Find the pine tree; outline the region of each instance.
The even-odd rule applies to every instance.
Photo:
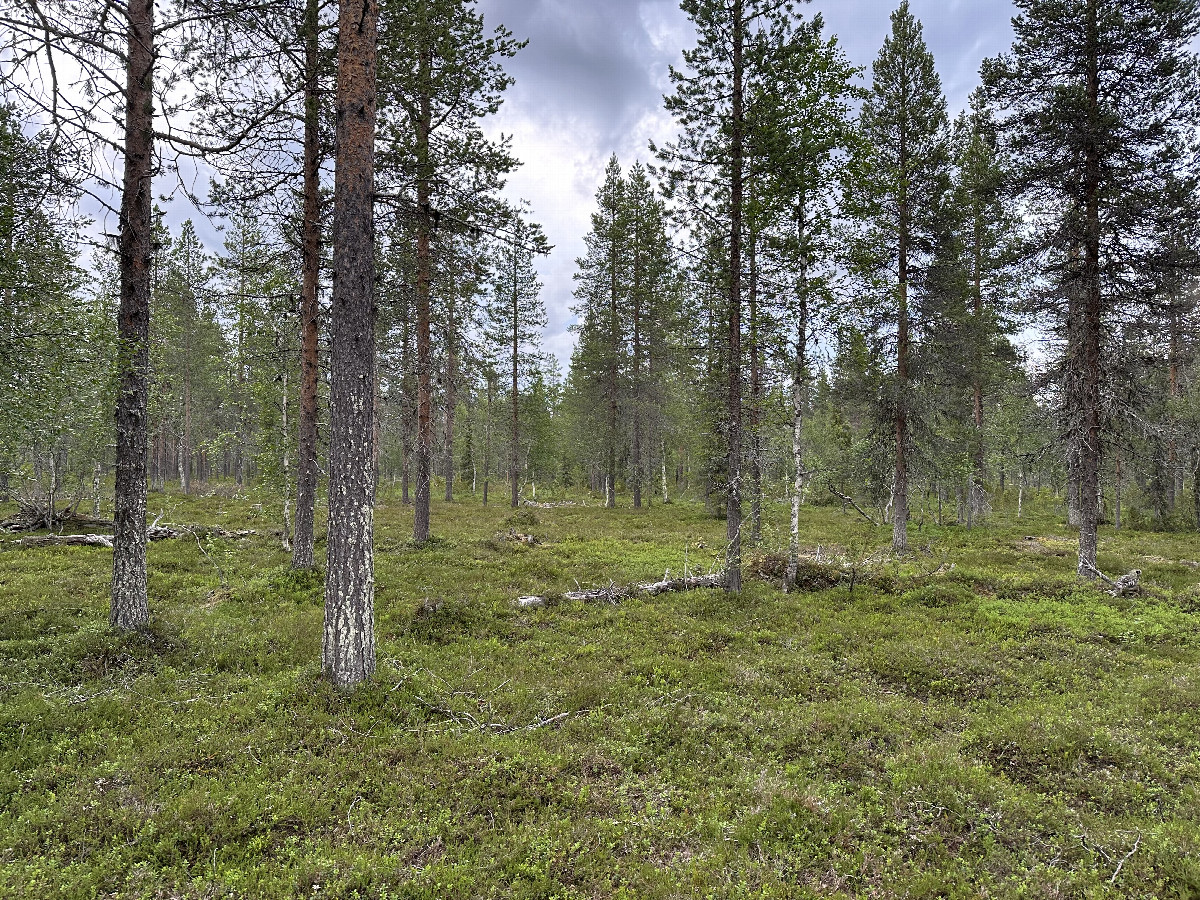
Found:
[[[375,669],[373,524],[375,492],[376,327],[373,152],[375,136],[377,8],[376,0],[339,0],[337,119],[338,129],[333,238],[334,291],[331,318],[331,416],[328,548],[322,666],[325,674],[338,688],[349,688],[371,677]]]
[[[836,225],[839,185],[844,181],[849,155],[855,150],[857,138],[851,119],[851,103],[863,93],[854,85],[861,71],[851,65],[833,37],[825,38],[820,15],[780,36],[781,50],[771,56],[769,90],[764,90],[758,106],[765,164],[762,191],[771,207],[771,227],[765,242],[765,254],[774,258],[782,280],[788,285],[778,302],[781,324],[790,327],[792,335],[787,355],[791,357],[791,532],[786,583],[793,584],[798,570],[800,508],[811,472],[805,445],[805,418],[813,375],[813,347],[831,311],[836,278],[844,260]]]
[[[1016,166],[1015,181],[1021,199],[1030,209],[1032,240],[1040,255],[1042,276],[1066,298],[1068,443],[1076,453],[1080,532],[1077,574],[1096,578],[1105,396],[1104,349],[1106,334],[1114,333],[1114,317],[1138,304],[1150,272],[1146,251],[1171,224],[1163,219],[1176,212],[1161,202],[1172,174],[1196,170],[1195,128],[1200,119],[1200,83],[1192,44],[1200,31],[1200,4],[1192,0],[1018,0],[1013,50],[983,64],[984,87],[1003,113],[999,123]]]
[[[726,589],[733,594],[741,589],[743,429],[743,282],[747,157],[751,139],[747,105],[753,76],[763,69],[762,49],[774,46],[762,36],[788,26],[795,3],[788,0],[685,0],[680,5],[697,30],[698,44],[683,54],[687,72],[670,69],[675,91],[664,103],[683,130],[678,142],[657,151],[667,169],[671,194],[682,192],[681,201],[710,221],[719,219],[725,244],[724,413],[726,532]]]
[[[509,473],[511,484],[511,507],[519,506],[520,472],[519,462],[521,441],[520,414],[520,385],[536,368],[536,349],[546,322],[545,306],[541,296],[542,285],[534,267],[534,257],[549,250],[540,227],[516,213],[504,239],[499,242],[493,266],[493,280],[486,304],[487,317],[486,336],[497,357],[503,359],[510,388],[509,398],[511,421],[509,440]]]
[[[624,306],[628,278],[630,241],[626,198],[627,186],[615,153],[608,161],[603,182],[596,192],[597,209],[591,216],[592,229],[585,237],[586,255],[576,260],[575,314],[579,317],[579,340],[574,362],[579,368],[585,392],[603,403],[602,407],[591,410],[595,430],[602,433],[605,480],[605,503],[608,508],[615,508],[617,463],[620,452],[619,428],[619,407],[624,391],[628,326]]]
[[[998,148],[996,131],[981,91],[971,97],[971,108],[955,121],[952,138],[954,176],[947,212],[966,291],[966,318],[958,324],[956,341],[960,350],[965,336],[969,349],[964,358],[945,345],[946,359],[963,358],[970,387],[971,418],[974,431],[967,505],[968,526],[978,519],[984,508],[983,486],[986,473],[987,448],[985,422],[985,405],[991,390],[1007,376],[1003,366],[997,364],[1008,346],[1001,340],[1009,325],[1016,284],[1020,282],[1016,264],[1016,220],[1005,201],[1006,171]]]
[[[665,415],[667,383],[678,362],[678,334],[682,329],[680,302],[681,292],[672,249],[666,228],[666,211],[651,182],[647,170],[638,162],[630,170],[626,185],[629,269],[625,315],[630,330],[629,338],[630,468],[634,508],[641,508],[643,493],[651,477],[650,463],[653,447],[663,443],[655,435],[656,427],[661,431]]]
[[[911,384],[910,364],[914,329],[914,288],[920,287],[936,246],[942,203],[948,186],[947,107],[932,57],[925,44],[922,27],[904,1],[891,16],[892,28],[873,66],[873,84],[861,111],[861,131],[870,152],[847,186],[847,207],[865,223],[857,245],[861,270],[869,279],[878,296],[878,312],[895,332],[895,370],[891,410],[894,429],[894,481],[892,495],[893,549],[907,550]]]
[[[478,211],[478,206],[516,164],[505,142],[486,139],[479,122],[498,111],[503,93],[513,80],[503,72],[502,60],[512,57],[523,45],[501,26],[489,37],[472,0],[387,0],[382,6],[380,91],[381,95],[381,181],[395,182],[411,216],[416,249],[415,332],[417,390],[416,481],[414,540],[421,543],[429,538],[433,437],[433,379],[434,371],[431,296],[439,275],[435,270],[435,242],[443,216],[447,226],[466,224]]]

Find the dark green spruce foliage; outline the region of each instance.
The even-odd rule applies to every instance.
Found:
[[[901,551],[909,545],[907,535],[913,343],[924,323],[919,317],[921,291],[927,289],[929,271],[942,227],[942,208],[949,185],[948,125],[945,99],[932,56],[925,43],[921,24],[912,16],[907,0],[892,14],[892,29],[874,63],[872,89],[861,111],[861,129],[868,153],[847,184],[847,209],[863,223],[856,250],[860,268],[872,294],[872,308],[866,312],[869,321],[895,335],[895,364],[891,415],[894,428],[894,477],[892,493],[893,548]]]
[[[1180,209],[1164,201],[1172,176],[1196,171],[1195,127],[1200,120],[1200,83],[1193,43],[1200,30],[1200,3],[1186,0],[1018,0],[1013,50],[984,64],[983,76],[990,97],[1001,111],[1000,125],[1016,168],[1015,185],[1030,214],[1030,235],[1045,282],[1060,289],[1047,294],[1060,302],[1041,311],[1066,324],[1065,442],[1078,454],[1077,482],[1080,534],[1077,569],[1082,577],[1095,577],[1106,400],[1109,393],[1103,356],[1118,321],[1141,303],[1154,269],[1149,264]],[[1194,202],[1186,214],[1195,215]]]
[[[615,505],[619,460],[627,460],[622,473],[631,490],[634,508],[642,506],[642,495],[652,474],[652,460],[661,458],[669,379],[675,368],[680,321],[679,284],[666,227],[665,211],[644,168],[636,163],[625,177],[615,156],[608,163],[604,182],[597,192],[597,209],[592,218],[592,229],[585,238],[587,255],[577,260],[576,291],[579,342],[571,363],[572,404],[580,428],[590,435],[604,435],[604,440],[579,449],[594,471],[603,470],[607,506]]]
[[[546,323],[545,303],[541,296],[542,286],[534,266],[536,256],[549,250],[541,228],[517,213],[513,217],[504,239],[498,242],[492,264],[493,279],[485,303],[486,316],[485,338],[503,376],[501,387],[508,390],[507,468],[511,490],[511,506],[515,508],[519,505],[523,458],[529,455],[522,442],[520,418],[522,389],[538,369],[540,360],[538,350],[542,330]]]
[[[915,437],[919,451],[933,463],[929,476],[955,494],[958,519],[969,527],[984,519],[989,505],[985,485],[991,468],[1006,462],[994,457],[988,417],[1003,395],[1026,377],[1017,354],[1007,337],[1013,330],[1014,303],[1023,280],[1017,264],[1017,221],[1006,198],[1006,161],[997,145],[996,130],[981,92],[972,96],[970,110],[959,114],[951,133],[951,182],[920,307],[922,319],[927,323],[923,340],[915,355],[915,377],[923,386]]]

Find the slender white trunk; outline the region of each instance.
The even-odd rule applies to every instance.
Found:
[[[189,494],[189,488],[187,474],[187,464],[185,460],[184,441],[181,435],[178,440],[178,451],[177,455],[178,461],[178,470],[181,488],[181,491],[185,494]]]
[[[101,476],[101,465],[97,461],[94,466],[93,477],[92,503],[93,509],[92,514],[94,518],[98,518],[100,514],[100,498]]]
[[[802,429],[803,423],[803,402],[802,387],[798,382],[793,389],[793,425],[792,444],[793,482],[791,494],[791,510],[789,556],[787,580],[789,587],[794,585],[799,562],[799,514],[805,487],[805,475],[803,455]]]
[[[665,504],[669,502],[667,474],[666,458],[665,453],[665,443],[660,447],[661,473],[661,478],[663,502]]]

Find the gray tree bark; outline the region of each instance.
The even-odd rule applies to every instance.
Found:
[[[349,688],[372,677],[376,664],[373,603],[374,413],[376,374],[375,327],[376,323],[373,209],[376,90],[377,0],[340,0],[339,11],[337,101],[337,153],[334,197],[331,398],[330,494],[323,653],[323,672],[338,688]]]
[[[116,413],[116,462],[114,512],[114,547],[110,613],[111,626],[126,631],[143,627],[149,619],[146,556],[148,358],[151,270],[153,139],[153,83],[154,51],[153,0],[129,0],[126,9],[128,33],[124,175],[120,221],[120,300],[118,316],[120,359],[119,388]]]
[[[319,0],[307,0],[305,19],[305,54],[302,261],[300,411],[298,427],[297,494],[295,529],[291,564],[294,569],[309,569],[315,566],[314,545],[315,508],[319,474],[317,457],[319,361],[318,352],[318,290],[320,270],[320,204],[319,193],[320,165],[319,102]]]

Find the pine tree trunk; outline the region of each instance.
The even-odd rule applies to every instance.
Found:
[[[1114,522],[1115,529],[1118,531],[1122,528],[1122,469],[1120,456],[1117,456],[1115,463],[1115,499]]]
[[[512,297],[512,323],[511,372],[511,435],[509,464],[511,481],[511,507],[515,509],[519,506],[519,474],[518,470],[519,454],[519,393],[518,389],[519,367],[519,294],[517,282],[516,259],[514,250]]]
[[[663,504],[670,503],[668,489],[667,461],[664,441],[660,443],[661,482],[662,496]]]
[[[488,501],[490,474],[490,464],[492,457],[492,417],[493,397],[495,382],[495,376],[489,373],[487,377],[487,403],[485,423],[485,438],[483,500],[483,505],[487,507]]]
[[[451,301],[446,337],[447,351],[447,363],[445,393],[444,436],[444,468],[445,490],[444,500],[448,503],[453,501],[453,487],[455,471],[454,454],[454,433],[457,398],[456,391],[458,374],[457,369],[458,361],[455,337],[455,307]]]
[[[642,384],[641,366],[643,353],[642,343],[641,282],[640,257],[635,259],[635,263],[632,305],[633,318],[632,347],[632,381],[631,404],[632,434],[631,451],[633,506],[636,510],[642,507],[643,478],[645,470],[643,464],[643,415],[641,394]],[[640,254],[640,248],[635,248],[635,254]]]
[[[609,337],[608,358],[609,392],[608,403],[609,407],[607,465],[605,484],[605,504],[607,508],[615,508],[615,495],[618,417],[618,367],[621,339],[618,315],[618,281],[617,270],[618,250],[615,219],[617,214],[614,206],[613,221],[610,225],[609,258],[610,289],[609,296]]]
[[[116,629],[131,630],[143,627],[149,621],[146,557],[148,358],[152,238],[153,108],[153,77],[154,57],[153,0],[128,0],[126,7],[128,36],[123,189],[120,222],[120,299],[117,328],[120,355],[119,386],[116,414],[116,468],[114,506],[114,547],[110,623]]]
[[[808,268],[806,257],[801,265],[793,378],[792,407],[792,454],[793,474],[788,565],[785,576],[785,587],[790,590],[795,587],[799,566],[799,530],[800,508],[803,501],[806,477],[803,438],[803,427],[809,372],[807,353],[808,343]],[[802,196],[798,211],[798,229],[802,236],[806,229],[806,204]]]
[[[375,341],[376,310],[373,211],[377,17],[377,0],[341,0],[339,7],[337,109],[337,158],[335,179],[333,248],[334,286],[331,322],[331,377],[330,508],[323,653],[323,672],[338,688],[349,688],[371,677],[376,663],[374,626],[373,521],[375,482],[372,466],[375,386],[376,382]]]
[[[93,518],[99,518],[100,514],[101,482],[101,464],[97,461],[94,465],[92,488],[92,514]]]
[[[1088,141],[1084,149],[1085,165],[1084,201],[1085,209],[1084,269],[1083,273],[1084,307],[1080,328],[1080,350],[1079,354],[1082,410],[1079,477],[1080,533],[1078,555],[1078,575],[1088,579],[1096,578],[1096,557],[1098,542],[1101,448],[1101,301],[1100,250],[1101,229],[1099,208],[1101,177],[1100,157],[1098,143],[1103,139],[1099,103],[1097,0],[1087,0],[1088,63],[1087,67]]]
[[[181,490],[184,495],[190,494],[191,485],[192,445],[191,388],[190,366],[185,366],[183,390],[183,430],[180,446],[180,470]]]
[[[761,409],[761,357],[758,314],[756,234],[751,228],[747,249],[749,276],[749,313],[751,381],[750,386],[750,458],[752,498],[751,503],[751,545],[757,545],[761,542],[763,489],[762,484]]]
[[[430,515],[433,432],[432,413],[432,358],[430,308],[431,280],[431,189],[429,177],[429,144],[432,112],[429,94],[425,91],[419,99],[419,113],[416,125],[416,161],[421,173],[417,180],[417,248],[416,321],[417,389],[416,488],[413,539],[419,545],[428,540],[430,533]],[[418,82],[428,86],[432,64],[432,50],[424,47],[420,52]]]
[[[297,447],[297,494],[294,537],[291,564],[293,569],[309,569],[315,567],[314,544],[315,511],[318,486],[318,419],[319,361],[318,352],[320,253],[321,230],[320,213],[319,4],[320,0],[306,0],[305,12],[304,137],[302,233],[301,240],[302,287],[300,311],[300,400]]]
[[[732,0],[733,31],[731,47],[732,53],[732,104],[730,128],[730,222],[728,317],[727,346],[729,356],[726,436],[727,440],[726,537],[726,591],[733,593],[740,592],[742,555],[741,549],[742,383],[741,348],[741,285],[744,169],[744,60],[745,28],[743,0]]]
[[[970,509],[968,515],[969,527],[983,515],[983,487],[985,475],[985,444],[983,398],[983,379],[984,351],[981,341],[984,324],[984,307],[982,291],[982,234],[983,224],[980,213],[976,211],[973,220],[974,227],[973,252],[973,310],[976,329],[972,392],[973,396],[973,420],[975,432],[975,444],[970,489]]]
[[[401,428],[401,465],[402,505],[411,505],[410,488],[412,470],[414,422],[416,407],[412,374],[412,339],[409,315],[405,315],[402,327],[401,356],[401,385],[402,405]]]
[[[1180,395],[1180,347],[1182,337],[1180,333],[1180,316],[1177,304],[1179,298],[1172,298],[1172,305],[1169,323],[1170,332],[1169,341],[1169,397],[1176,401]],[[1169,422],[1168,459],[1169,476],[1168,481],[1168,505],[1171,510],[1175,510],[1177,499],[1183,492],[1183,473],[1179,459],[1177,439],[1178,426],[1173,413]]]
[[[907,502],[908,480],[907,450],[908,434],[908,396],[910,327],[908,305],[908,241],[907,202],[902,198],[900,208],[899,283],[898,287],[899,303],[897,330],[897,376],[894,425],[895,429],[895,469],[892,499],[893,550],[900,553],[908,549],[907,527]]]
[[[165,460],[164,460],[166,441],[166,420],[164,416],[160,423],[159,433],[156,442],[156,463],[155,467],[157,478],[157,488],[161,490],[165,489]]]

